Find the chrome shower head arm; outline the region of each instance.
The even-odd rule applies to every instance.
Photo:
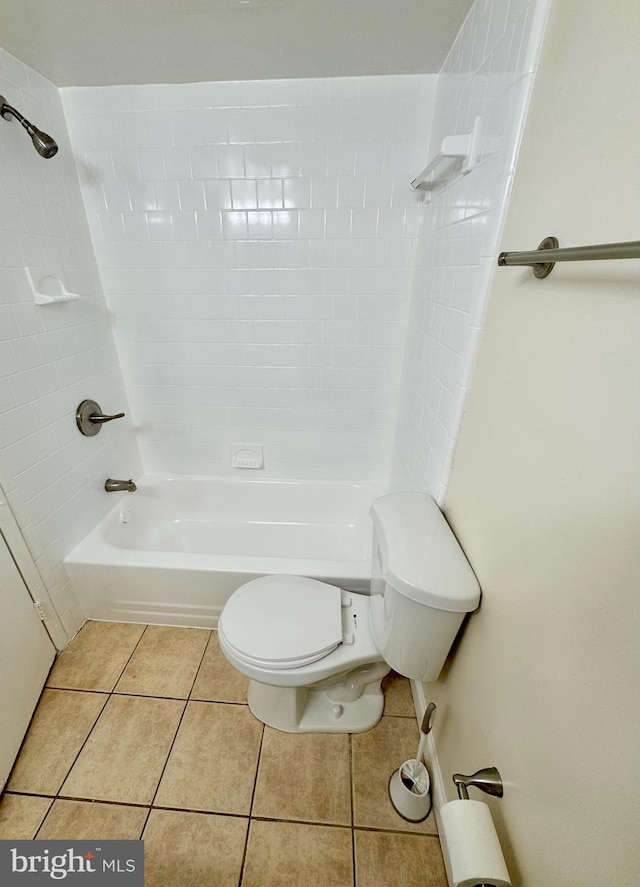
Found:
[[[9,121],[13,115],[22,125],[29,124],[25,117],[6,101],[4,97],[0,95],[0,116]]]

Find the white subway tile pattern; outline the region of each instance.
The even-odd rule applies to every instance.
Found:
[[[442,500],[471,374],[547,8],[547,0],[477,1],[463,26],[439,77],[380,77],[63,90],[91,237],[115,326],[117,346],[147,471],[228,474],[231,440],[262,439],[270,476],[385,480],[389,466],[398,396],[401,400],[393,472],[395,485],[428,489]],[[81,439],[73,425],[73,411],[81,397],[94,396],[108,409],[121,409],[125,396],[77,187],[57,89],[14,58],[0,51],[0,91],[59,140],[62,150],[54,162],[40,159],[17,128],[3,127],[0,150],[3,197],[0,207],[0,479],[66,630],[73,635],[82,619],[62,565],[63,556],[105,512],[102,481],[107,474],[135,476],[141,468],[130,427],[108,425],[99,439]],[[449,180],[425,207],[407,184],[445,134],[468,131],[475,116],[482,116],[483,161],[467,178]],[[36,309],[25,288],[24,265],[63,266],[68,286],[82,294],[80,302]],[[400,369],[407,339],[404,381]]]
[[[81,174],[82,191],[146,471],[230,474],[230,442],[248,439],[263,441],[267,476],[387,480],[421,205],[408,183],[429,142],[436,76],[391,76],[332,79],[64,89],[61,93]]]
[[[435,154],[444,136],[469,132],[477,115],[482,119],[480,165],[462,178],[454,168],[437,170],[442,177],[424,211],[416,254],[416,265],[396,439],[392,462],[392,484],[398,488],[428,489],[441,504],[445,496],[450,467],[466,401],[489,288],[493,276],[512,178],[546,19],[548,0],[475,0],[439,75],[430,153]],[[415,174],[428,163],[426,153],[414,169]]]
[[[117,423],[107,426],[99,438],[82,438],[74,424],[75,406],[86,397],[96,398],[106,410],[125,409],[126,399],[88,230],[57,87],[0,49],[0,94],[59,142],[59,154],[49,161],[40,158],[17,123],[0,125],[0,179],[2,194],[0,205],[0,481],[66,632],[72,636],[84,621],[61,561],[66,553],[96,523],[112,503],[101,488],[108,473],[136,475],[141,467],[131,428]],[[77,302],[37,307],[27,285],[24,266],[63,268],[67,287],[82,296]]]

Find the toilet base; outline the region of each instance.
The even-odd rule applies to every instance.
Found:
[[[351,672],[341,681],[324,681],[310,687],[278,687],[249,680],[248,705],[254,716],[267,725],[284,732],[295,733],[313,732],[342,733],[355,733],[367,731],[375,726],[381,718],[384,707],[384,698],[381,686],[382,679],[390,670],[386,662],[378,662],[364,666]]]

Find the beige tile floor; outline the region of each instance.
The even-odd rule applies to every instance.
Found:
[[[387,785],[391,771],[415,754],[418,733],[408,681],[392,674],[385,679],[385,714],[374,730],[359,734],[285,734],[260,724],[246,706],[246,679],[230,666],[218,648],[216,631],[89,622],[56,660],[0,802],[0,838],[92,839],[145,839],[146,887],[227,887],[303,887],[385,887],[389,885],[447,887],[434,816],[415,826],[398,817],[388,800]]]

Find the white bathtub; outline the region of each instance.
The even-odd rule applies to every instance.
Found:
[[[256,480],[217,478],[144,476],[135,493],[119,495],[112,511],[64,560],[86,618],[183,626],[216,627],[220,612],[231,593],[243,583],[260,575],[282,573],[314,577],[354,591],[368,591],[373,528],[368,513],[372,501],[386,491],[383,487],[335,482]]]

